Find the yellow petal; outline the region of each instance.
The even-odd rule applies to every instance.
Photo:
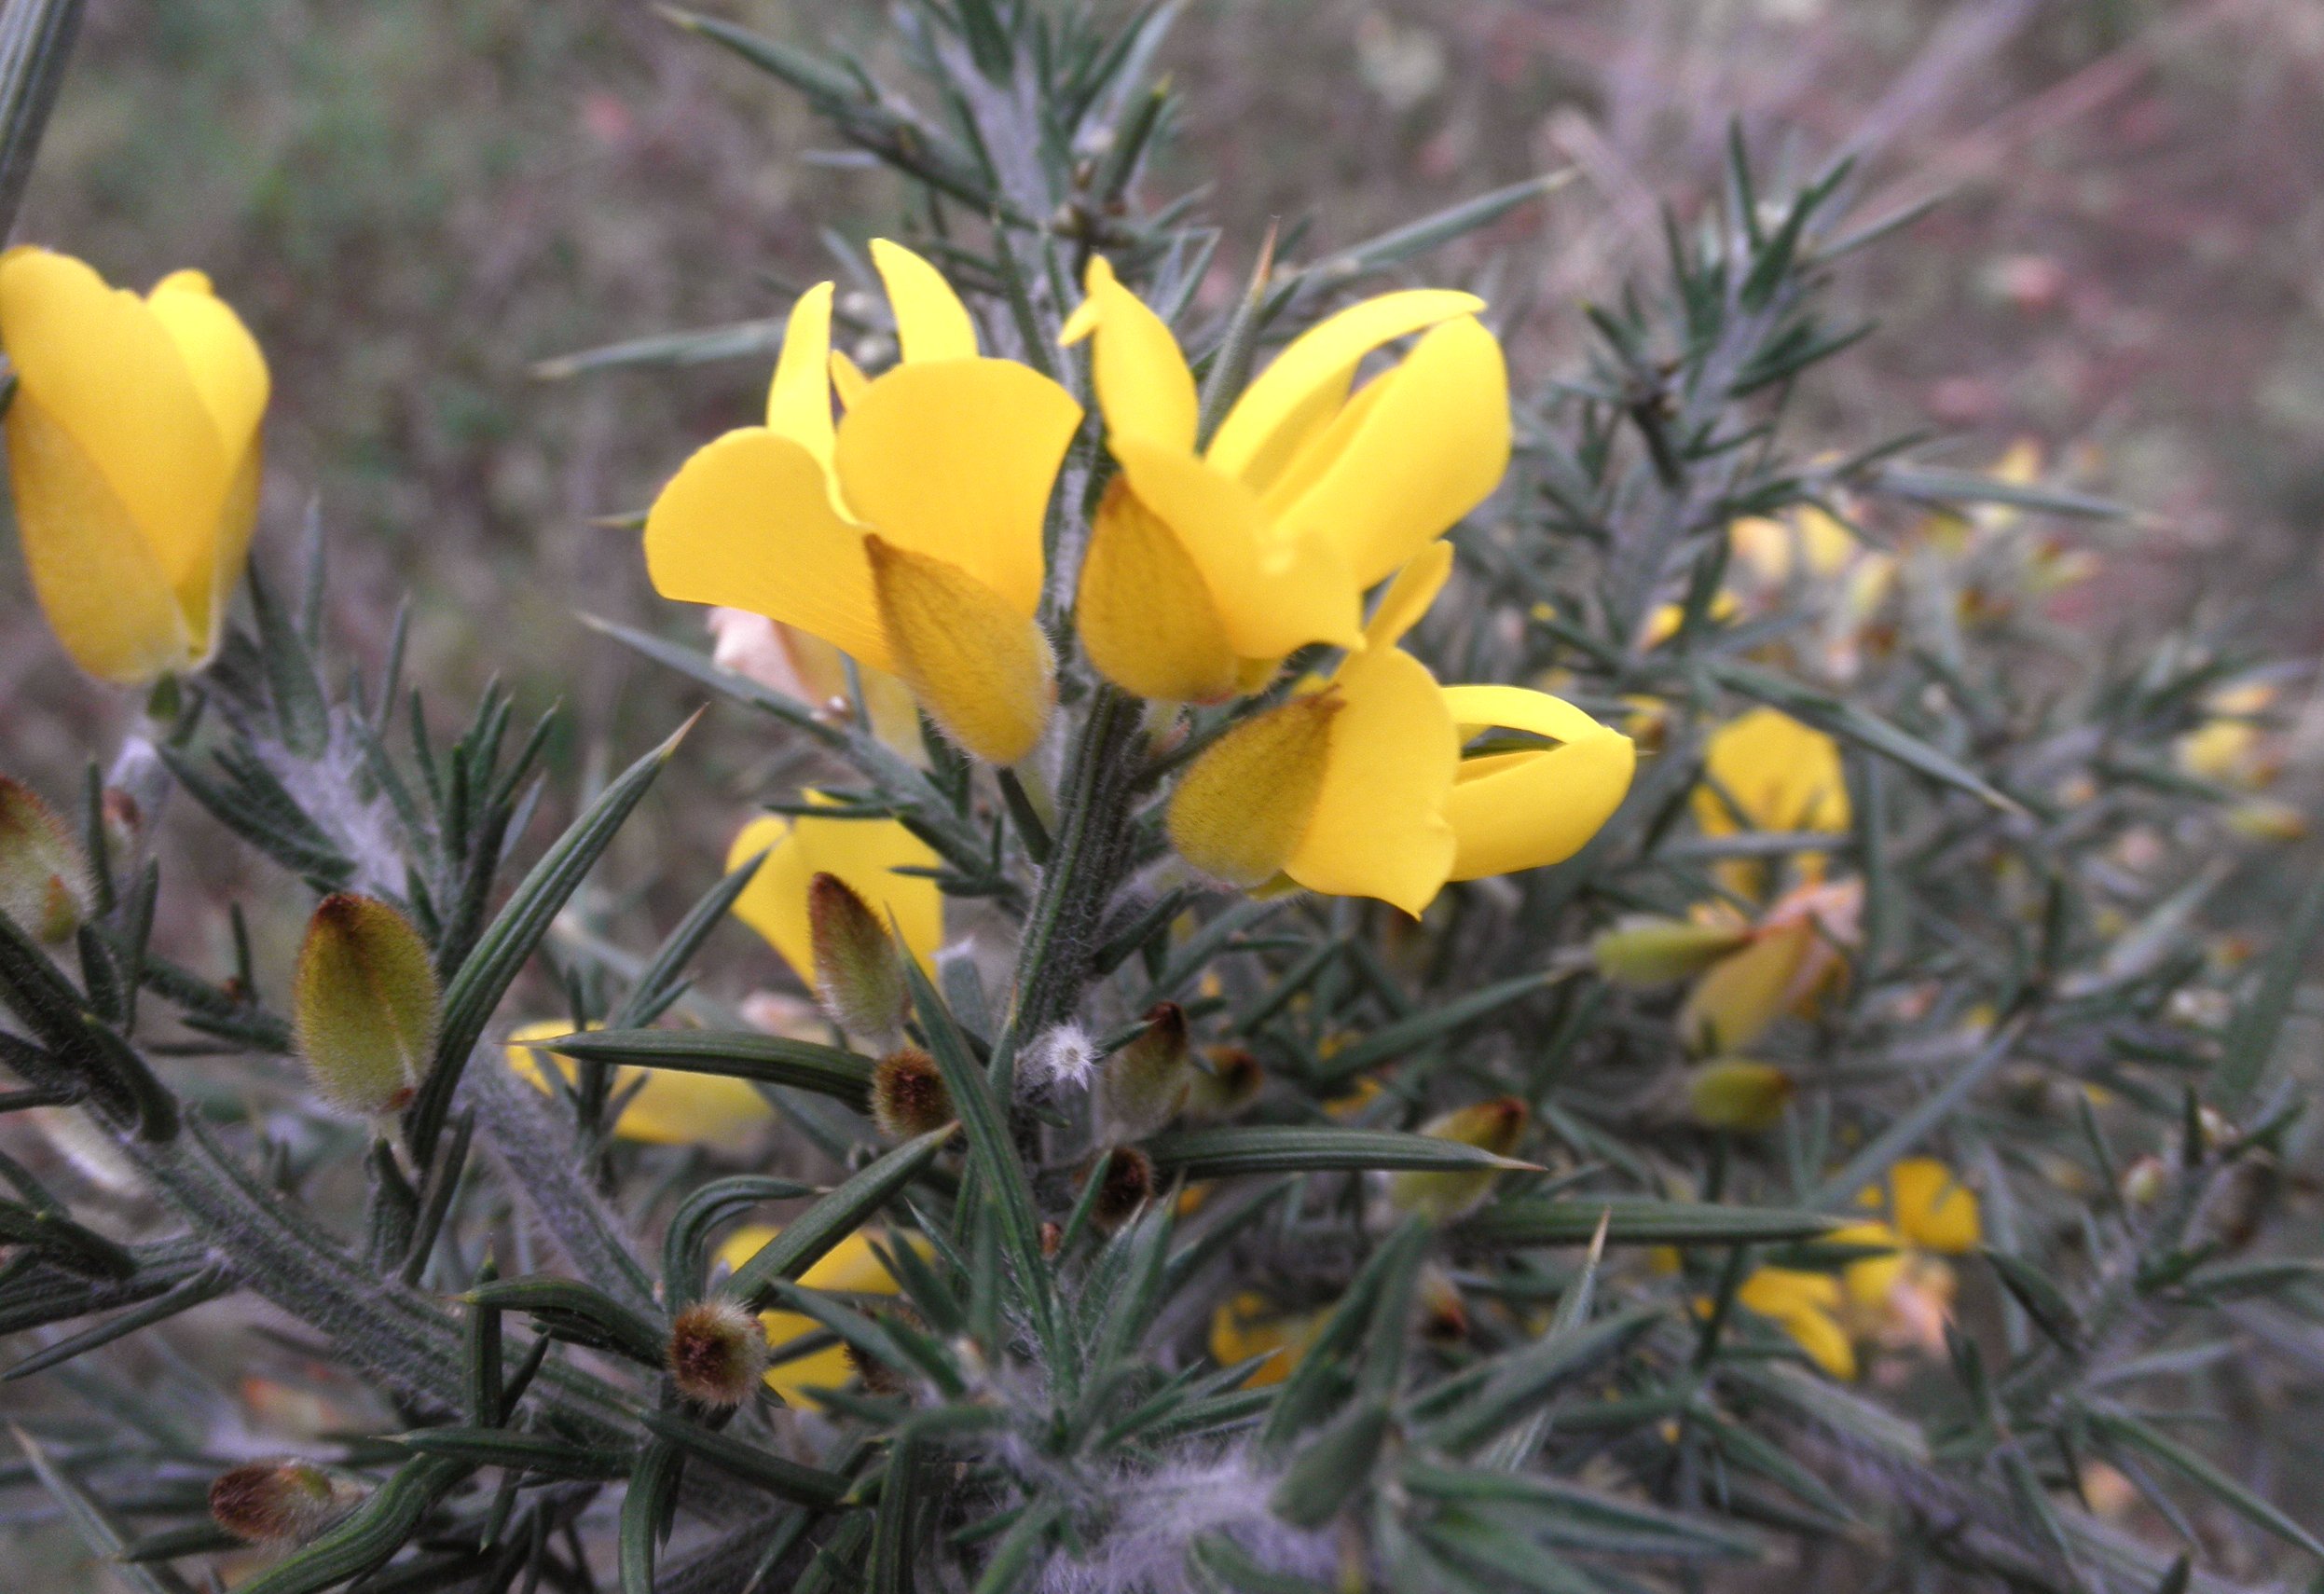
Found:
[[[1370,650],[1395,647],[1426,612],[1449,578],[1453,563],[1453,551],[1449,543],[1434,543],[1420,552],[1401,570],[1383,596],[1365,627],[1365,647]]]
[[[1813,921],[1805,918],[1762,931],[1748,946],[1712,966],[1692,987],[1676,1020],[1682,1041],[1699,1055],[1748,1048],[1782,1014],[1793,999],[1795,981],[1818,934]]]
[[[1925,1250],[1960,1255],[1976,1247],[1983,1239],[1978,1198],[1960,1182],[1957,1175],[1946,1163],[1931,1158],[1909,1158],[1896,1162],[1890,1175],[1892,1219],[1905,1238]]]
[[[1706,747],[1705,772],[1733,801],[1733,808],[1713,790],[1699,790],[1693,800],[1698,820],[1707,834],[1726,835],[1740,830],[1735,808],[1754,831],[1843,831],[1850,824],[1850,803],[1838,749],[1831,737],[1773,708],[1762,706],[1744,714],[1714,733]]]
[[[1040,627],[981,582],[946,560],[888,543],[877,536],[866,539],[880,614],[896,656],[896,673],[905,680],[928,714],[970,753],[994,764],[1012,764],[1037,747],[1055,702],[1054,655]]]
[[[869,385],[870,379],[846,352],[834,350],[830,355],[829,373],[833,391],[843,410],[852,409]]]
[[[674,599],[748,610],[818,636],[874,669],[896,670],[880,617],[861,531],[839,518],[832,506],[822,469],[805,447],[762,427],[730,432],[694,453],[653,502],[643,539],[649,575],[659,593]]]
[[[1291,342],[1244,392],[1221,424],[1206,456],[1213,464],[1262,490],[1314,421],[1319,411],[1327,415],[1342,402],[1357,365],[1368,352],[1402,336],[1484,309],[1483,301],[1469,294],[1441,290],[1412,290],[1375,296],[1332,315]]]
[[[832,410],[830,328],[833,289],[829,282],[818,284],[800,295],[791,312],[767,398],[766,429],[799,444],[828,471],[832,462],[834,431]]]
[[[902,359],[910,363],[975,359],[979,351],[974,323],[964,305],[940,272],[919,254],[884,239],[872,240],[870,254],[886,287],[895,317]]]
[[[1464,738],[1491,726],[1527,731],[1558,739],[1561,746],[1464,761],[1444,812],[1460,841],[1451,878],[1466,880],[1537,867],[1569,859],[1598,832],[1627,795],[1636,763],[1632,741],[1554,696],[1509,685],[1446,687],[1444,696]]]
[[[43,250],[19,248],[0,259],[0,338],[17,369],[21,392],[34,396],[60,429],[73,438],[120,502],[174,590],[209,566],[218,514],[239,467],[169,325],[145,298],[110,287],[85,263]],[[216,383],[222,402],[231,407],[231,375],[222,371]]]
[[[1243,485],[1186,453],[1125,435],[1109,445],[1140,501],[1170,528],[1203,578],[1234,652],[1245,659],[1273,661],[1313,641],[1351,648],[1361,644],[1360,591],[1337,552],[1319,540],[1295,542],[1280,537],[1267,525],[1255,499]]]
[[[1080,573],[1074,620],[1092,665],[1112,683],[1136,695],[1166,701],[1216,702],[1232,694],[1239,662],[1202,573],[1171,529],[1137,499],[1126,477],[1117,477],[1108,488],[1093,528]]]
[[[1835,1379],[1852,1380],[1858,1367],[1852,1342],[1835,1314],[1841,1301],[1838,1285],[1827,1275],[1765,1267],[1754,1271],[1738,1291],[1737,1300],[1747,1308],[1778,1323],[1810,1359]]]
[[[1326,1312],[1283,1313],[1259,1293],[1245,1291],[1219,1305],[1213,1313],[1208,1345],[1214,1360],[1228,1367],[1258,1355],[1269,1356],[1244,1380],[1244,1388],[1261,1388],[1282,1383],[1320,1334]]]
[[[1298,698],[1244,721],[1201,754],[1182,776],[1167,812],[1167,828],[1174,845],[1193,867],[1234,886],[1249,887],[1274,877],[1292,857],[1313,815],[1332,753],[1334,721],[1345,707],[1339,693],[1326,693]]]
[[[34,588],[57,639],[83,670],[103,680],[139,686],[192,664],[195,649],[174,592],[144,536],[92,460],[30,392],[19,391],[7,412],[6,432],[19,535]]]
[[[1163,447],[1190,453],[1195,445],[1200,403],[1193,377],[1167,323],[1118,281],[1107,259],[1095,254],[1087,268],[1087,298],[1060,340],[1069,344],[1093,333],[1093,372],[1095,390],[1109,434],[1136,436]]]
[[[893,546],[945,560],[992,590],[1027,619],[1038,608],[1043,583],[1043,519],[1055,475],[1082,411],[1061,387],[1025,366],[1000,360],[951,360],[899,366],[873,381],[852,404],[838,428],[833,462],[850,511]]]
[[[1490,495],[1506,470],[1511,439],[1506,370],[1498,342],[1479,322],[1466,316],[1442,323],[1424,335],[1401,365],[1378,379],[1385,387],[1321,476],[1281,513],[1277,520],[1291,535],[1322,535],[1342,549],[1359,585],[1368,586],[1397,568]]]
[[[768,856],[733,907],[736,914],[770,942],[804,983],[812,988],[815,977],[807,900],[809,883],[817,873],[832,873],[848,886],[885,921],[891,921],[924,970],[933,974],[933,957],[943,938],[942,898],[936,881],[925,875],[900,873],[899,869],[932,869],[942,861],[936,852],[896,820],[765,816],[748,824],[731,845],[726,866],[731,871],[763,851]],[[825,801],[810,790],[809,803]]]
[[[147,304],[172,338],[224,447],[229,469],[225,492],[200,542],[208,554],[188,564],[176,580],[176,592],[198,664],[212,656],[222,635],[226,606],[240,580],[255,524],[260,479],[260,426],[271,390],[268,370],[257,344],[235,312],[214,295],[209,279],[200,271],[182,270],[163,279],[149,295]]]
[[[862,1231],[848,1236],[804,1273],[797,1282],[809,1289],[845,1295],[896,1295],[900,1289]],[[787,1404],[814,1408],[821,1405],[809,1391],[845,1387],[855,1374],[845,1346],[834,1345],[773,1365],[764,1380]],[[737,1229],[718,1247],[717,1257],[729,1267],[738,1267],[780,1232],[775,1226],[754,1225]],[[770,1344],[777,1347],[821,1330],[821,1326],[801,1312],[771,1312],[760,1314]]]
[[[1349,658],[1334,680],[1345,706],[1332,722],[1329,757],[1312,818],[1285,871],[1299,884],[1326,894],[1375,897],[1417,916],[1442,886],[1455,857],[1455,832],[1442,815],[1458,763],[1458,738],[1442,693],[1425,666],[1400,650],[1382,647]]]
[[[754,1086],[739,1079],[621,1065],[614,1070],[610,1098],[626,1102],[613,1128],[618,1138],[647,1144],[707,1146],[728,1151],[749,1146],[759,1126],[774,1118],[773,1108]],[[504,1053],[511,1069],[544,1092],[551,1089],[543,1060],[557,1066],[569,1087],[578,1079],[578,1064],[528,1044],[569,1034],[571,1026],[563,1021],[543,1021],[523,1025],[511,1035]]]

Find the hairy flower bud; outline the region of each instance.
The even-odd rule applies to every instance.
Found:
[[[1103,1154],[1085,1176],[1098,1179],[1099,1187],[1091,1209],[1091,1220],[1101,1232],[1111,1234],[1132,1219],[1155,1191],[1157,1176],[1153,1162],[1144,1152],[1134,1147],[1118,1147]]]
[[[808,916],[817,994],[832,1021],[846,1033],[881,1046],[891,1043],[899,1034],[909,1000],[901,955],[887,929],[862,897],[835,874],[818,872],[808,883]]]
[[[766,1332],[757,1316],[733,1300],[713,1299],[696,1302],[678,1314],[665,1353],[673,1381],[684,1395],[706,1406],[723,1408],[738,1404],[756,1389],[770,1362]]]
[[[948,1088],[931,1056],[917,1048],[906,1046],[883,1058],[873,1072],[871,1097],[871,1113],[881,1134],[891,1140],[907,1140],[928,1133],[955,1120],[957,1115]]]
[[[1499,1177],[1499,1169],[1451,1171],[1403,1171],[1390,1177],[1387,1201],[1398,1211],[1423,1213],[1441,1223],[1461,1216],[1481,1202]],[[1514,1151],[1531,1118],[1525,1103],[1514,1096],[1504,1096],[1441,1114],[1422,1126],[1421,1134],[1460,1143],[1506,1157]]]
[[[227,1532],[249,1544],[296,1545],[310,1540],[361,1500],[360,1490],[337,1480],[319,1465],[295,1457],[247,1463],[219,1475],[209,1488],[208,1504],[213,1520]]]
[[[1706,1128],[1749,1132],[1764,1131],[1778,1123],[1795,1091],[1795,1083],[1786,1070],[1763,1063],[1740,1059],[1724,1059],[1704,1064],[1692,1071],[1688,1082],[1688,1106],[1694,1121]]]
[[[1752,938],[1748,926],[1702,924],[1678,919],[1639,916],[1627,918],[1591,941],[1591,952],[1600,974],[1613,983],[1627,986],[1649,986],[1695,975],[1744,944]]]
[[[1164,1002],[1148,1010],[1146,1029],[1101,1065],[1093,1092],[1099,1119],[1122,1139],[1135,1139],[1153,1133],[1168,1122],[1186,1104],[1195,1073],[1184,1013],[1176,1004]]]
[[[0,911],[34,940],[52,945],[70,940],[93,909],[93,895],[88,860],[62,820],[33,790],[13,779],[0,776]]]
[[[1216,1046],[1206,1049],[1191,1079],[1185,1109],[1189,1117],[1210,1122],[1230,1118],[1256,1101],[1263,1083],[1263,1069],[1249,1051],[1235,1046]]]
[[[341,893],[324,899],[310,920],[295,977],[293,1008],[298,1043],[317,1087],[327,1099],[348,1111],[376,1118],[407,1106],[430,1063],[441,1015],[441,994],[425,941],[397,911],[376,900]]]

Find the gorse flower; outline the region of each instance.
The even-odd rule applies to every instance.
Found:
[[[1327,894],[1375,897],[1417,915],[1447,883],[1555,863],[1580,848],[1611,815],[1628,790],[1636,755],[1630,740],[1548,694],[1511,686],[1440,687],[1426,667],[1396,645],[1436,598],[1450,572],[1452,549],[1439,542],[1414,557],[1382,598],[1355,651],[1320,686],[1241,722],[1191,763],[1170,804],[1167,828],[1181,854],[1195,867],[1236,886],[1258,886],[1281,873],[1298,885]],[[1464,740],[1500,727],[1531,738],[1514,747],[1486,746],[1464,761]]]
[[[1713,733],[1705,749],[1704,781],[1692,797],[1697,822],[1706,835],[1719,837],[1746,832],[1846,832],[1852,813],[1838,748],[1829,736],[1773,708],[1761,706],[1739,717]],[[1719,867],[1720,877],[1736,895],[1757,898],[1768,889],[1769,870],[1749,859],[1729,859]],[[1823,855],[1808,852],[1798,856],[1799,872],[1811,878],[1821,878]]]
[[[619,1106],[612,1132],[619,1139],[648,1145],[701,1146],[726,1152],[747,1148],[776,1114],[764,1096],[748,1080],[728,1077],[624,1065],[614,1068],[609,1088],[609,1100]],[[554,1089],[546,1068],[556,1067],[569,1090],[578,1082],[578,1065],[536,1044],[571,1034],[571,1024],[550,1019],[521,1025],[509,1036],[505,1053],[510,1068],[543,1092]]]
[[[110,287],[85,263],[49,251],[21,246],[0,255],[0,336],[18,379],[5,419],[16,516],[32,582],[56,637],[83,670],[106,681],[134,686],[205,664],[219,645],[224,611],[239,579],[256,516],[261,419],[270,393],[267,364],[254,340],[200,271],[182,270],[166,277],[145,296]]]
[[[1336,314],[1295,340],[1251,383],[1201,447],[1196,382],[1167,324],[1119,282],[1102,255],[1089,264],[1086,298],[1064,329],[1067,344],[1092,338],[1093,378],[1110,450],[1121,469],[1097,514],[1080,577],[1076,623],[1094,667],[1122,689],[1151,698],[1216,701],[1272,672],[1273,662],[1306,643],[1361,644],[1360,595],[1404,564],[1492,493],[1506,468],[1510,441],[1506,373],[1498,343],[1474,316],[1483,303],[1468,294],[1424,290],[1381,295]],[[1349,396],[1357,365],[1379,347],[1417,331],[1424,334],[1400,364]]]
[[[1034,617],[1045,582],[1042,526],[1055,474],[1082,411],[1063,388],[1025,365],[981,356],[970,314],[931,265],[885,240],[871,246],[895,312],[902,360],[870,380],[830,348],[831,283],[811,288],[793,308],[769,394],[765,424],[732,431],[696,452],[654,502],[643,536],[649,573],[669,598],[751,611],[824,639],[869,668],[901,676],[932,719],[971,753],[996,764],[1014,763],[1038,745],[1054,702],[1054,656]],[[834,425],[831,410],[834,383],[846,414]]]

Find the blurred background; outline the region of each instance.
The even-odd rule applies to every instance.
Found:
[[[1572,167],[1575,181],[1423,269],[1490,292],[1529,383],[1550,376],[1577,345],[1582,301],[1610,295],[1659,244],[1659,205],[1693,215],[1735,117],[1757,156],[1804,169],[1847,148],[1863,159],[1868,217],[1941,193],[1933,213],[1850,266],[1843,295],[1882,325],[1810,385],[1807,428],[1837,449],[1925,429],[1942,463],[1984,469],[2015,439],[2036,439],[2056,479],[2136,506],[2083,601],[2095,620],[2225,610],[2283,646],[2324,641],[2315,568],[2324,465],[2324,5],[2280,0],[1190,0],[1168,53],[1188,113],[1148,199],[1203,183],[1227,236],[1212,293],[1231,294],[1270,219],[1311,216],[1310,254],[1523,176]],[[177,266],[204,268],[254,327],[275,371],[260,557],[287,560],[310,499],[329,527],[334,621],[356,657],[375,665],[402,596],[415,602],[413,670],[448,720],[495,673],[533,710],[565,701],[554,809],[606,758],[662,735],[699,695],[579,626],[584,610],[700,638],[699,617],[649,593],[632,531],[596,523],[641,509],[692,447],[753,414],[767,358],[543,381],[537,362],[612,340],[781,313],[794,287],[831,272],[825,231],[859,239],[893,225],[894,189],[879,172],[821,160],[818,129],[780,87],[632,1],[95,0],[19,230],[141,287]],[[47,637],[11,548],[0,550],[0,763],[62,800],[133,707],[79,679]],[[741,718],[714,722],[636,825],[609,879],[659,882],[653,908],[672,913],[713,876],[765,752]],[[217,964],[229,894],[255,906],[263,968],[284,965],[299,908],[267,913],[268,879],[184,804],[164,935],[188,958]],[[895,66],[876,9],[854,0],[701,0],[717,12],[782,39],[855,38],[875,71]]]

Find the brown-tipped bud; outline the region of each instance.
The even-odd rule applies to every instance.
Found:
[[[1188,1117],[1205,1121],[1215,1121],[1233,1117],[1256,1100],[1263,1085],[1263,1068],[1249,1051],[1235,1046],[1215,1046],[1207,1049],[1192,1076],[1185,1109]]]
[[[1420,1212],[1440,1222],[1462,1216],[1482,1202],[1499,1177],[1499,1169],[1447,1171],[1405,1171],[1392,1175],[1388,1187],[1388,1202],[1398,1211]],[[1444,1113],[1422,1126],[1421,1134],[1463,1144],[1504,1157],[1513,1153],[1530,1120],[1529,1107],[1516,1096],[1504,1096]]]
[[[1418,1283],[1421,1310],[1420,1330],[1425,1340],[1437,1344],[1455,1343],[1466,1338],[1470,1327],[1465,1299],[1450,1275],[1432,1264],[1423,1269]]]
[[[441,1016],[441,996],[428,948],[415,928],[394,909],[377,900],[337,893],[321,902],[309,925],[295,976],[293,1010],[299,1046],[321,1094],[345,1110],[372,1118],[392,1113],[408,1105],[430,1063]]]
[[[808,888],[808,913],[817,993],[831,1019],[846,1033],[876,1045],[888,1045],[899,1036],[910,999],[901,956],[887,928],[862,897],[833,873],[814,874]]]
[[[1045,1258],[1054,1259],[1061,1248],[1064,1233],[1062,1226],[1052,1220],[1045,1220],[1040,1226],[1039,1238],[1041,1253]]]
[[[1155,1165],[1145,1153],[1134,1147],[1118,1147],[1102,1155],[1087,1175],[1100,1182],[1091,1208],[1091,1219],[1099,1231],[1110,1234],[1131,1220],[1153,1195],[1156,1184]]]
[[[1796,1087],[1787,1071],[1767,1064],[1740,1059],[1726,1059],[1707,1063],[1693,1070],[1688,1081],[1689,1112],[1695,1122],[1706,1128],[1748,1132],[1765,1131],[1780,1122]]]
[[[304,1460],[286,1458],[248,1463],[219,1475],[209,1489],[208,1505],[214,1522],[227,1532],[249,1544],[296,1545],[312,1539],[362,1499],[362,1490],[334,1478],[326,1470]]]
[[[144,843],[147,829],[145,813],[131,792],[115,787],[106,787],[100,797],[100,818],[108,851],[116,860],[132,858]]]
[[[936,1064],[927,1052],[908,1045],[886,1056],[873,1070],[871,1095],[871,1111],[880,1134],[891,1140],[910,1140],[955,1120],[956,1116],[950,1092]]]
[[[1185,1106],[1195,1072],[1184,1011],[1175,1003],[1157,1004],[1146,1016],[1147,1028],[1100,1065],[1093,1094],[1099,1119],[1121,1139],[1136,1139],[1162,1128]]]
[[[33,790],[9,777],[0,776],[0,911],[34,940],[52,945],[70,940],[92,911],[93,895],[88,860],[62,820]]]
[[[732,1300],[711,1298],[686,1308],[676,1318],[665,1354],[674,1384],[689,1398],[707,1406],[724,1408],[740,1403],[757,1388],[769,1365],[769,1348],[763,1326],[753,1313]]]
[[[1693,976],[1743,945],[1750,938],[1750,927],[1740,925],[1705,925],[1685,920],[1643,916],[1627,919],[1595,938],[1590,947],[1599,973],[1612,983],[1628,986],[1649,986]]]

